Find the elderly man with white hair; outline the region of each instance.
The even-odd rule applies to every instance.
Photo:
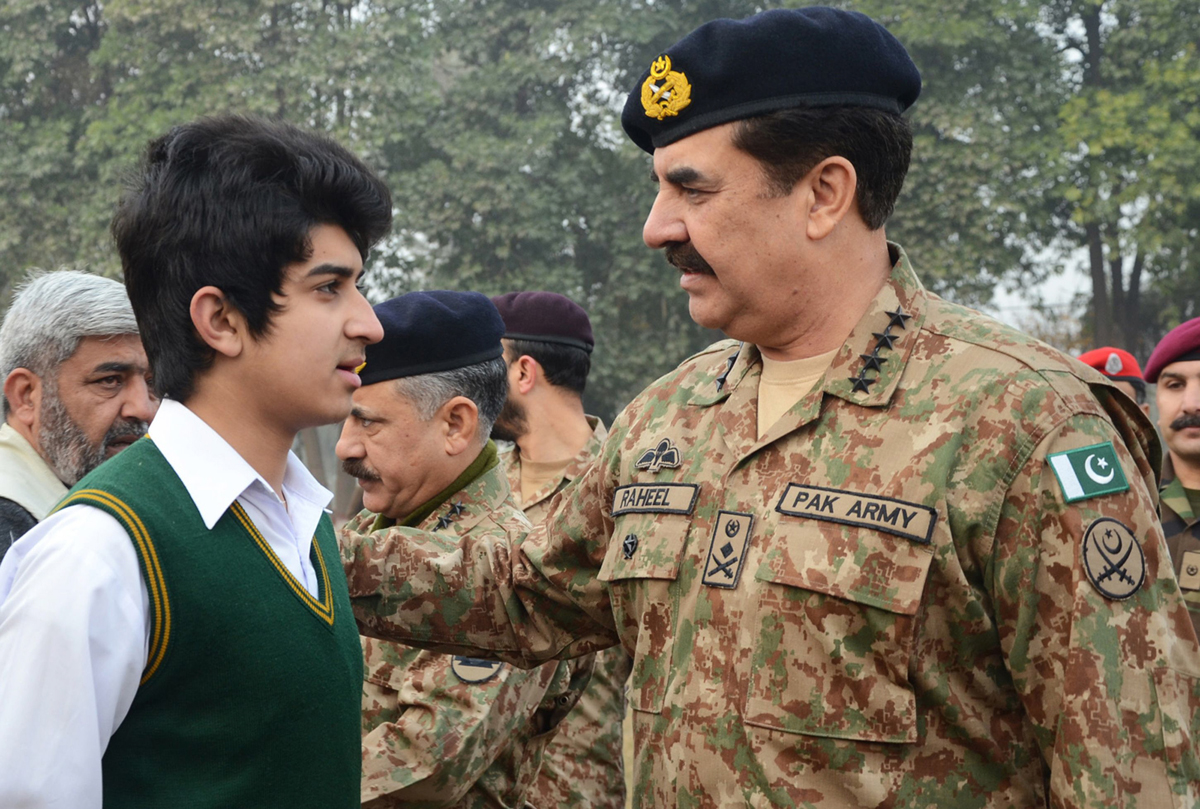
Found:
[[[82,272],[62,271],[36,275],[19,289],[0,329],[0,376],[3,380],[3,424],[0,428],[0,558],[13,542],[45,517],[62,496],[87,473],[143,435],[158,406],[148,384],[148,361],[138,333],[137,323],[123,285],[113,280]]]

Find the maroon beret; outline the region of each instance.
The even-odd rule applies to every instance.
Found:
[[[590,353],[595,345],[589,318],[583,308],[563,295],[542,291],[522,291],[496,296],[491,298],[505,323],[505,338],[556,343],[579,348]]]
[[[1153,350],[1145,369],[1145,380],[1154,384],[1164,368],[1174,362],[1200,360],[1200,318],[1195,318],[1185,322],[1168,332]]]

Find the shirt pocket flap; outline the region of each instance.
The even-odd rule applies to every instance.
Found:
[[[904,615],[915,615],[919,608],[932,556],[931,547],[900,537],[862,527],[840,525],[812,520],[791,522],[785,518],[777,527],[755,575],[757,580],[801,588]]]
[[[688,516],[661,514],[630,514],[616,518],[606,555],[599,572],[599,580],[612,582],[633,579],[677,580],[690,521]]]

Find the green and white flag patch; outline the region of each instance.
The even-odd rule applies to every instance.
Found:
[[[1112,442],[1098,444],[1049,455],[1048,460],[1058,480],[1066,501],[1069,503],[1127,490],[1129,485],[1119,464]]]

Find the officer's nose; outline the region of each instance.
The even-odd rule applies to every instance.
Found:
[[[652,249],[660,249],[671,243],[686,243],[689,239],[685,223],[676,214],[673,206],[665,194],[660,191],[645,222],[643,230],[643,238],[646,245]]]
[[[355,419],[352,415],[344,421],[339,439],[335,446],[335,454],[342,461],[363,457],[362,445],[358,435],[358,429],[355,423]]]
[[[1194,414],[1200,412],[1200,377],[1189,377],[1185,386],[1182,407],[1182,412]]]

